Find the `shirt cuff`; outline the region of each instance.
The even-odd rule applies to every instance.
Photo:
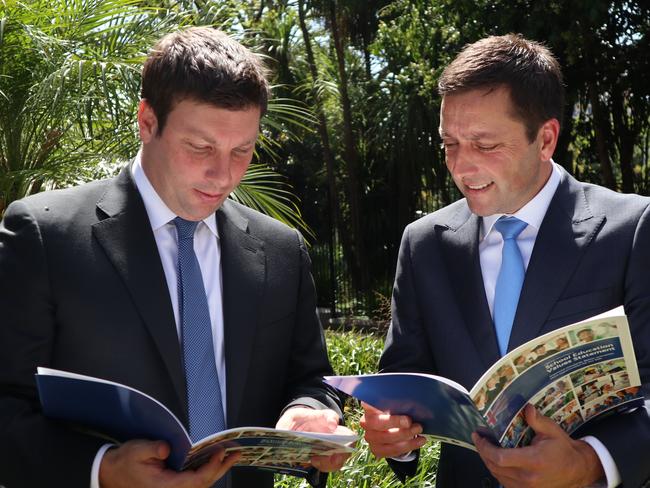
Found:
[[[416,458],[416,453],[412,451],[410,451],[398,457],[396,457],[390,458],[393,460],[400,462],[410,462],[415,460]]]
[[[108,443],[102,446],[98,451],[96,455],[92,466],[91,473],[90,488],[100,488],[99,479],[99,471],[102,460],[106,451],[116,445]]]
[[[590,486],[589,488],[614,488],[621,484],[622,480],[621,479],[620,473],[614,460],[608,450],[600,440],[592,436],[586,436],[580,439],[588,443],[595,451],[600,461],[604,471],[606,479],[598,482]]]

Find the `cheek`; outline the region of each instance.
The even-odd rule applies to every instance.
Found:
[[[250,159],[243,159],[239,160],[234,160],[232,163],[231,168],[232,176],[238,181],[242,179],[245,174],[250,164]]]

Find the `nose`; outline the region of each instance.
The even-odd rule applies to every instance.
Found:
[[[474,174],[478,170],[471,152],[471,148],[459,142],[452,150],[447,152],[446,157],[446,162],[448,169],[454,177],[462,177]]]
[[[206,180],[210,181],[210,183],[220,190],[228,189],[232,180],[229,155],[218,151],[213,157],[206,160],[204,171],[204,176]]]

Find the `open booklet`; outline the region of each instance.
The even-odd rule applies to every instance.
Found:
[[[57,370],[39,367],[36,376],[36,380],[43,412],[47,417],[71,422],[90,429],[97,434],[119,442],[135,439],[163,440],[169,443],[171,450],[167,463],[170,468],[180,471],[198,466],[207,460],[218,448],[224,448],[227,453],[241,451],[241,457],[236,465],[265,469],[296,476],[309,477],[313,469],[310,462],[312,456],[351,452],[353,444],[359,436],[290,431],[259,427],[243,427],[226,430],[207,437],[193,444],[184,426],[169,409],[152,397],[125,385],[88,376]]]
[[[533,404],[538,411],[557,422],[566,432],[572,433],[586,422],[603,415],[631,409],[643,404],[644,400],[640,387],[641,383],[627,320],[622,306],[587,320],[558,329],[539,337],[511,351],[488,369],[469,392],[459,384],[439,376],[414,373],[387,373],[370,375],[325,377],[326,382],[344,392],[381,410],[396,414],[408,415],[423,426],[423,433],[433,438],[475,450],[471,437],[475,431],[504,447],[520,447],[530,443],[535,434],[525,421],[523,410],[527,403]]]

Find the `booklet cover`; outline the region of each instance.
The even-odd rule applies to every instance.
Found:
[[[422,424],[424,435],[475,450],[471,437],[474,430],[504,447],[517,447],[529,445],[535,432],[526,424],[523,409],[530,402],[543,414],[551,418],[570,434],[588,421],[604,415],[631,409],[643,404],[644,400],[640,387],[641,383],[627,320],[622,306],[613,310],[578,323],[566,326],[534,339],[505,355],[483,375],[469,392],[459,384],[440,376],[412,373],[387,373],[372,375],[326,377],[326,382],[344,392],[381,410],[396,414],[408,415],[415,421]]]
[[[307,477],[311,470],[310,458],[315,455],[328,455],[351,452],[351,446],[359,437],[355,435],[344,435],[290,431],[259,427],[244,427],[226,430],[207,437],[193,444],[184,426],[170,410],[155,399],[137,390],[121,384],[96,378],[63,371],[39,367],[36,376],[36,380],[43,412],[47,417],[75,423],[91,429],[99,435],[121,442],[133,439],[165,440],[172,449],[167,463],[170,468],[180,470],[196,467],[203,463],[220,447],[229,452],[241,451],[242,455],[236,465],[255,467],[297,476]]]

